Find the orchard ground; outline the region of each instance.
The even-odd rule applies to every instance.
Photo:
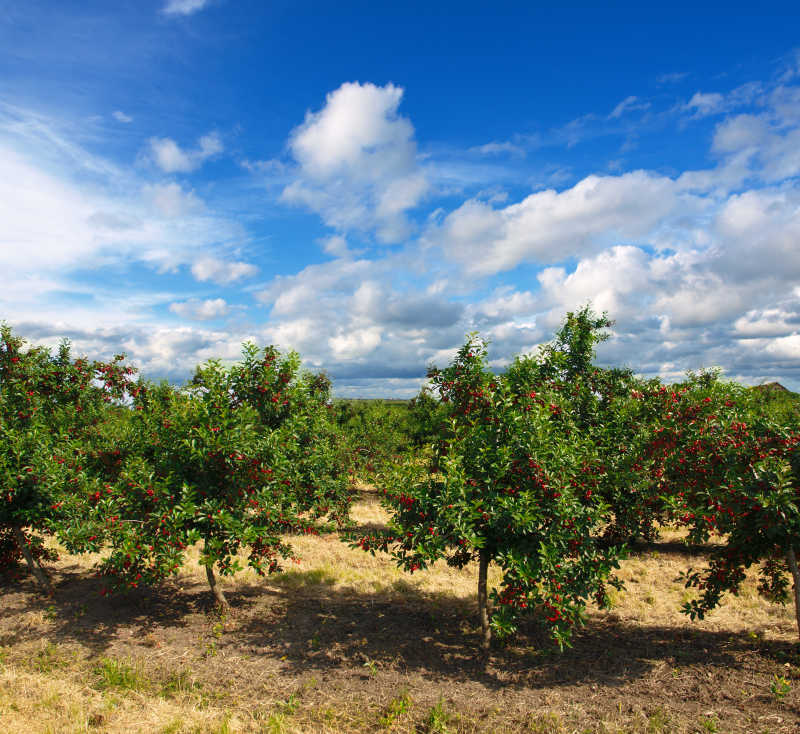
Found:
[[[487,661],[480,659],[475,598],[477,568],[455,570],[440,562],[433,569],[409,575],[397,569],[387,555],[374,557],[341,543],[336,535],[292,538],[302,562],[264,580],[249,571],[222,582],[233,610],[222,617],[213,609],[203,569],[190,563],[178,578],[154,589],[108,598],[100,597],[101,582],[91,570],[97,557],[64,556],[54,567],[55,600],[42,597],[31,579],[3,588],[0,618],[0,723],[7,732],[333,732],[530,732],[539,733],[796,732],[800,726],[800,657],[792,608],[768,603],[758,595],[754,579],[703,621],[690,622],[678,609],[690,596],[676,576],[688,566],[703,565],[702,549],[686,549],[675,532],[665,531],[660,542],[637,550],[621,567],[627,589],[615,593],[611,611],[590,610],[587,625],[574,636],[574,647],[560,654],[532,630],[525,630],[507,645],[496,645]],[[386,519],[373,491],[363,487],[352,517],[363,527],[380,527]]]

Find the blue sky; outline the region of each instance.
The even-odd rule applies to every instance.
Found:
[[[103,357],[124,350],[148,377],[181,380],[207,357],[235,358],[244,339],[298,350],[310,368],[328,370],[339,395],[408,396],[417,392],[428,363],[445,364],[473,329],[489,338],[496,368],[549,338],[566,311],[589,301],[616,320],[613,336],[600,350],[601,361],[672,380],[688,369],[719,365],[729,376],[751,384],[774,379],[800,390],[800,12],[794,4],[674,4],[659,9],[642,4],[404,3],[327,3],[184,0],[79,3],[0,0],[0,316],[32,341],[53,344],[66,335],[82,353]]]

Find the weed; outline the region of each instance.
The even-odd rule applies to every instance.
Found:
[[[284,734],[286,731],[286,718],[284,714],[280,713],[272,713],[266,721],[266,728],[261,730],[271,734]]]
[[[783,676],[775,674],[770,685],[770,690],[776,701],[780,701],[791,691],[791,684],[789,680]]]
[[[529,720],[527,730],[533,734],[562,734],[564,731],[562,719],[557,714],[551,713],[545,713],[543,714],[533,714]]]
[[[264,731],[270,734],[284,734],[287,730],[287,719],[296,712],[300,704],[296,694],[292,694],[285,702],[278,703],[276,707],[278,710],[274,712],[266,719]]]
[[[370,677],[375,677],[377,674],[377,670],[378,666],[376,661],[367,659],[364,663],[362,667],[367,668],[369,673]]]
[[[105,690],[111,688],[133,690],[145,690],[148,686],[148,681],[142,674],[128,663],[111,658],[103,658],[93,671],[99,678],[94,687],[98,690]]]
[[[167,698],[171,698],[190,693],[202,687],[200,683],[191,679],[190,672],[186,670],[182,670],[176,673],[171,673],[161,688],[161,695]]]
[[[719,720],[713,715],[711,715],[701,719],[700,724],[702,730],[713,734],[719,731]]]
[[[43,613],[44,618],[49,621],[55,621],[58,615],[56,605],[50,605],[46,607]]]
[[[440,698],[436,705],[432,707],[427,716],[424,723],[424,730],[425,734],[449,734],[450,732],[447,725],[452,721],[453,717],[446,709],[443,699]]]
[[[392,699],[389,704],[384,715],[379,718],[379,724],[387,728],[391,728],[395,722],[397,718],[408,712],[411,706],[411,698],[405,690],[399,696]]]
[[[68,664],[61,654],[58,645],[48,641],[37,653],[34,659],[34,666],[39,672],[48,673],[56,669],[64,669]]]
[[[176,718],[170,722],[167,726],[160,730],[159,734],[178,734],[184,726],[183,722],[180,718]]]
[[[280,704],[283,713],[290,715],[295,713],[299,707],[300,703],[296,694],[291,694],[286,701]]]
[[[669,730],[667,728],[670,722],[668,713],[664,709],[659,707],[649,716],[646,730],[647,734],[660,734]]]

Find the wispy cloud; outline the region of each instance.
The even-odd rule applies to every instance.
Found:
[[[201,10],[210,4],[210,0],[168,0],[162,9],[162,12],[167,15],[178,16],[184,16],[193,14]]]
[[[615,106],[615,107],[609,115],[609,119],[614,119],[622,117],[625,114],[630,112],[647,110],[651,105],[651,103],[636,96],[631,95],[627,97]]]
[[[664,73],[658,76],[656,80],[659,85],[675,84],[685,79],[690,76],[688,72],[670,72],[668,73]]]

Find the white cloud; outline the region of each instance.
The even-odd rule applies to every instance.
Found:
[[[696,92],[684,107],[686,111],[694,112],[693,116],[698,118],[730,111],[757,102],[764,92],[764,86],[759,82],[748,82],[737,87],[725,94]]]
[[[116,110],[111,114],[116,120],[124,124],[128,124],[132,122],[133,118],[120,110]]]
[[[220,284],[229,284],[245,278],[251,277],[258,273],[258,267],[249,263],[238,261],[228,261],[213,257],[203,257],[192,264],[191,271],[195,278],[200,281],[210,281]]]
[[[328,343],[335,357],[339,359],[349,360],[363,358],[373,351],[381,343],[381,329],[377,326],[371,326],[366,328],[357,329],[347,328],[339,329],[337,334],[329,339]]]
[[[614,119],[622,117],[625,114],[634,111],[647,109],[651,106],[650,103],[644,100],[640,100],[637,96],[628,96],[614,107],[609,116],[610,119]]]
[[[589,176],[571,188],[560,192],[550,189],[532,194],[518,203],[497,210],[480,201],[470,200],[447,216],[441,225],[433,228],[427,235],[428,242],[439,244],[449,258],[462,264],[469,273],[485,275],[510,269],[523,262],[549,263],[586,252],[617,239],[634,240],[645,236],[681,203],[686,203],[671,179],[642,171],[635,171],[618,176]]]
[[[143,194],[158,210],[164,217],[179,217],[203,207],[202,201],[191,191],[186,191],[176,182],[147,184],[143,188]]]
[[[759,310],[755,309],[749,311],[734,322],[734,329],[737,334],[744,338],[780,337],[792,334],[800,329],[800,313],[787,311],[782,308],[768,308]]]
[[[217,133],[213,132],[199,138],[197,148],[190,150],[183,150],[172,138],[153,138],[149,139],[150,152],[155,163],[166,173],[189,172],[196,170],[208,159],[223,151],[223,145]]]
[[[427,178],[417,165],[413,125],[397,112],[404,90],[391,84],[381,87],[370,84],[346,83],[326,96],[326,105],[318,112],[308,112],[303,123],[291,133],[289,147],[298,165],[296,179],[283,190],[283,200],[303,205],[318,213],[328,225],[343,231],[356,230],[375,232],[380,241],[398,242],[408,235],[412,229],[405,213],[417,205],[428,190]]]
[[[219,243],[242,237],[241,228],[234,223],[209,213],[200,213],[197,200],[190,194],[180,194],[173,189],[147,184],[121,174],[97,183],[71,181],[52,167],[4,146],[0,132],[0,241],[0,270],[8,273],[65,272],[75,268],[98,269],[110,263],[140,261],[159,269],[169,269],[196,258],[198,251],[213,250]],[[145,195],[140,199],[136,194],[139,190]]]
[[[475,152],[484,155],[500,155],[507,154],[522,157],[525,155],[525,149],[519,145],[508,141],[499,142],[494,140],[493,142],[470,148],[470,152]]]
[[[714,223],[721,247],[720,266],[728,274],[740,281],[751,280],[758,277],[769,277],[788,282],[797,282],[800,272],[800,187],[786,185],[779,187],[748,191],[731,196],[720,209]]]
[[[607,311],[621,317],[635,311],[625,297],[635,295],[638,299],[642,293],[647,293],[652,278],[646,253],[638,247],[628,246],[615,246],[592,257],[581,260],[569,275],[563,267],[551,267],[543,269],[537,276],[542,289],[540,297],[555,311],[562,313],[590,300],[598,311]]]
[[[162,10],[165,15],[189,15],[201,10],[209,4],[209,0],[168,0]]]
[[[230,308],[225,300],[221,298],[204,300],[192,299],[182,302],[170,303],[169,310],[183,318],[193,320],[210,320],[226,316],[230,312]]]
[[[795,361],[800,360],[800,333],[794,333],[792,335],[776,338],[768,342],[764,348],[767,353],[780,359],[785,359]]]
[[[347,240],[343,235],[334,235],[329,237],[321,239],[320,242],[324,252],[335,257],[342,258],[349,257],[354,254],[350,249],[348,245]]]
[[[688,72],[672,72],[670,73],[665,73],[658,76],[656,80],[658,84],[671,84],[679,82],[689,76]]]
[[[696,92],[686,105],[686,109],[694,112],[696,116],[700,117],[713,114],[723,109],[724,99],[723,94],[717,93],[706,93]]]

